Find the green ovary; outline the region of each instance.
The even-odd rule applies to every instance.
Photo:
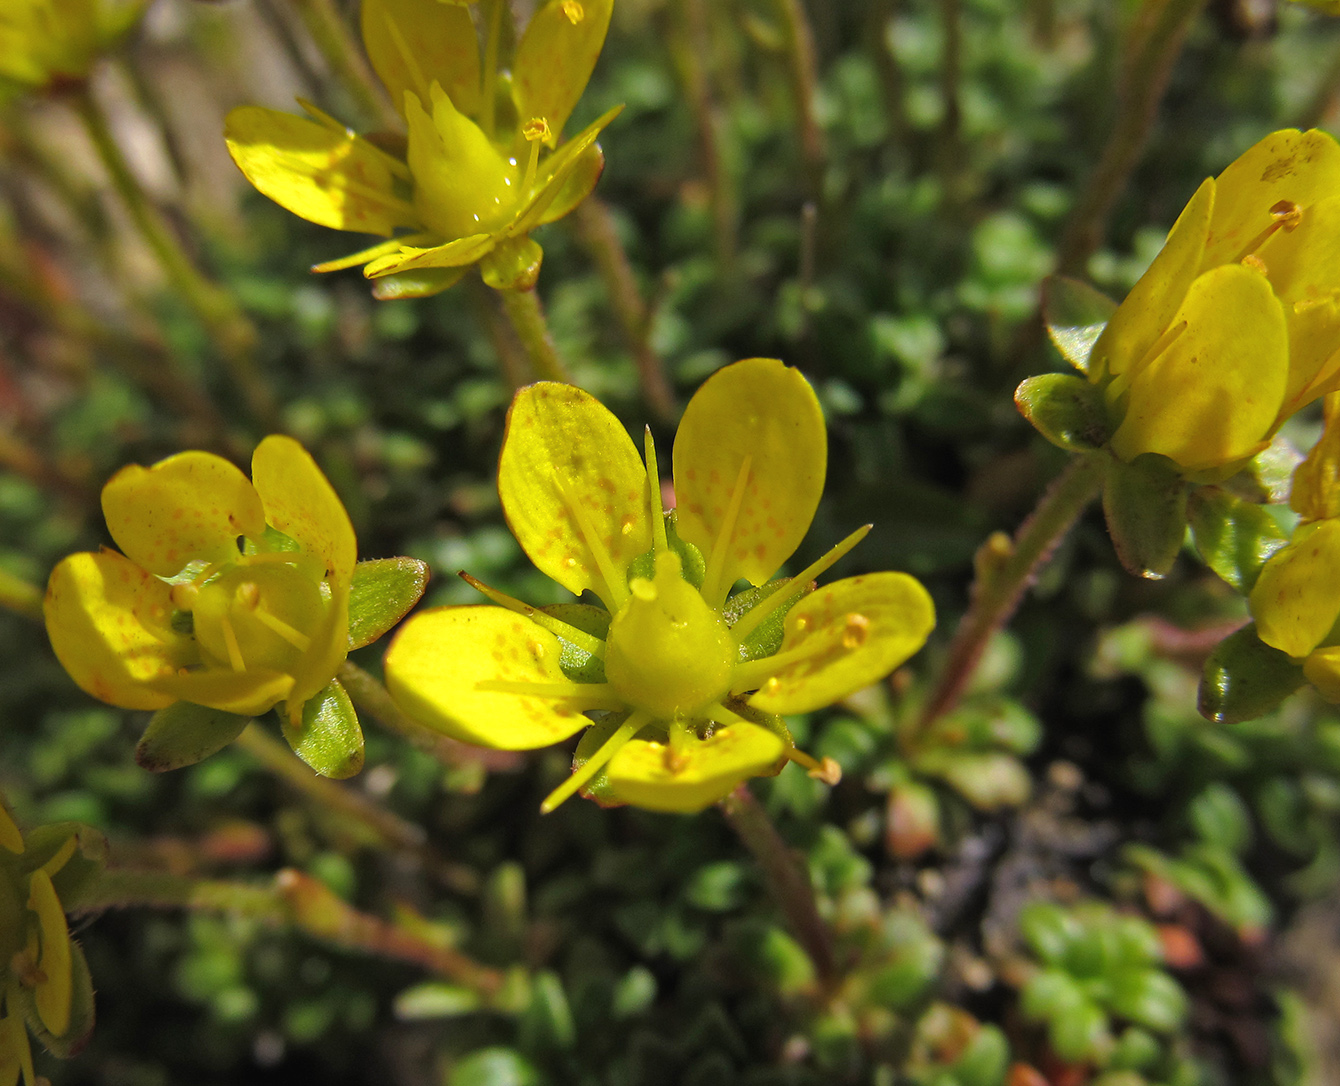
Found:
[[[247,566],[234,565],[199,588],[192,603],[195,635],[206,665],[238,671],[261,669],[292,674],[310,642],[310,633],[318,628],[327,605],[318,582],[291,565]]]
[[[607,642],[605,666],[607,680],[628,705],[667,720],[698,715],[729,692],[738,650],[723,620],[682,577],[680,559],[673,551],[657,554],[653,580],[635,578],[630,584],[631,596],[611,622]]]

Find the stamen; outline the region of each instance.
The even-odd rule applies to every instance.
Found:
[[[551,131],[547,120],[541,116],[528,121],[522,128],[522,134],[530,146],[528,160],[520,192],[523,199],[532,191],[537,172],[539,152],[542,145],[550,139]]]
[[[773,612],[801,594],[809,584],[844,556],[869,533],[873,525],[867,524],[853,532],[813,563],[802,570],[787,584],[762,600],[737,620],[731,628],[732,635],[738,644],[742,644],[755,629]]]
[[[264,608],[257,606],[253,612],[256,619],[284,640],[302,652],[306,652],[312,642],[311,638],[274,615]]]
[[[239,673],[245,672],[246,667],[235,632],[227,616],[220,616],[219,623],[232,669]]]
[[[1236,262],[1242,262],[1244,258],[1255,253],[1270,237],[1280,229],[1291,232],[1301,225],[1304,210],[1291,200],[1280,200],[1269,209],[1272,220],[1271,224],[1263,230],[1240,251]]]
[[[627,588],[624,579],[615,566],[587,511],[574,499],[556,472],[552,477],[556,489],[577,524],[579,531],[593,556],[605,585],[606,591],[602,598],[611,612],[617,611],[627,598]]]
[[[842,770],[840,764],[831,757],[824,757],[821,762],[804,752],[793,746],[786,751],[787,758],[807,769],[808,776],[834,787],[842,780]]]
[[[635,710],[612,736],[582,765],[574,770],[571,776],[549,794],[540,807],[541,814],[549,813],[591,780],[650,719],[649,714]]]
[[[733,538],[752,463],[752,456],[746,456],[741,465],[721,528],[715,541],[707,566],[701,593],[708,605],[718,610],[724,602],[731,585],[722,583],[726,560]]]
[[[788,650],[766,657],[737,664],[732,676],[731,693],[737,695],[766,686],[777,673],[794,664],[829,652],[838,647],[845,651],[851,651],[860,644],[851,644],[850,627],[844,623],[844,627],[822,629],[807,638],[804,643]],[[861,618],[865,616],[847,616]]]
[[[475,690],[482,692],[493,692],[565,700],[569,699],[581,701],[586,708],[617,708],[626,704],[608,683],[539,682],[496,680],[482,680],[475,683]]]
[[[682,718],[677,717],[668,724],[668,741],[665,749],[664,760],[667,771],[677,773],[684,768],[688,760],[687,750],[690,739],[688,723]]]
[[[653,435],[649,425],[645,428],[644,447],[652,522],[653,544],[654,553],[658,554],[668,550],[668,543],[659,477],[659,471]]]
[[[430,99],[428,83],[412,51],[395,22],[387,15],[383,19],[395,47],[409,71],[421,102],[428,103]]]
[[[584,9],[582,4],[577,0],[563,0],[562,5],[563,14],[568,18],[571,24],[575,25],[581,22],[584,17]]]
[[[556,636],[565,640],[593,656],[603,659],[606,647],[605,642],[597,637],[485,584],[462,570],[457,575],[492,601],[529,619]]]

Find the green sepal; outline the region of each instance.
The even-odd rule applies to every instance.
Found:
[[[216,753],[239,736],[252,718],[183,701],[179,701],[154,713],[136,748],[135,758],[138,765],[151,772],[164,772],[193,765]]]
[[[90,971],[80,944],[71,938],[70,944],[72,993],[69,1024],[64,1034],[58,1037],[54,1035],[44,1026],[38,1013],[35,998],[35,990],[20,985],[10,991],[17,991],[17,1003],[31,1033],[54,1056],[65,1059],[77,1054],[87,1042],[95,1025],[94,990]]]
[[[604,608],[583,604],[574,603],[546,606],[539,610],[604,642],[607,637],[611,616]],[[561,650],[559,664],[565,676],[575,682],[590,683],[600,683],[605,681],[604,659],[587,652],[558,633]]]
[[[497,290],[531,290],[535,285],[540,271],[543,254],[540,246],[528,236],[505,239],[480,260],[480,271],[485,284]]]
[[[699,549],[679,536],[676,530],[676,510],[671,510],[664,515],[668,547],[681,558],[681,577],[695,588],[701,589],[705,576],[705,562]],[[655,571],[655,548],[640,555],[630,563],[626,578],[630,585],[634,578],[653,579]]]
[[[1087,372],[1092,350],[1118,304],[1085,282],[1056,274],[1042,283],[1042,310],[1049,337],[1061,355],[1080,372]]]
[[[808,588],[784,605],[777,608],[753,630],[740,646],[741,660],[760,659],[775,654],[780,648],[785,634],[784,621],[790,609],[812,589]],[[728,626],[732,626],[747,612],[790,582],[791,578],[777,578],[762,585],[745,589],[726,600],[721,614]]]
[[[1236,723],[1252,720],[1270,713],[1305,682],[1302,665],[1279,650],[1265,644],[1257,636],[1254,624],[1249,624],[1220,642],[1205,663],[1199,691],[1198,708],[1203,717],[1218,723]]]
[[[21,861],[22,871],[31,872],[49,862],[73,836],[76,846],[74,852],[51,877],[53,886],[59,899],[68,909],[91,882],[97,879],[107,865],[108,845],[106,836],[99,830],[86,824],[77,822],[62,822],[40,826],[27,834]]]
[[[466,271],[465,267],[434,268],[430,267],[395,273],[378,277],[372,281],[372,294],[375,299],[381,301],[403,300],[427,297],[441,293],[459,281]]]
[[[1192,493],[1187,504],[1193,542],[1203,562],[1237,591],[1245,595],[1250,593],[1266,560],[1289,542],[1275,519],[1263,506],[1245,501],[1217,487],[1200,487]]]
[[[394,627],[422,596],[429,578],[429,566],[424,562],[406,556],[357,562],[350,585],[348,646],[351,651],[370,644]]]
[[[573,753],[572,768],[574,772],[586,763],[628,718],[628,712],[621,710],[606,713],[597,717],[591,726],[583,732]],[[625,801],[619,798],[609,786],[606,769],[602,767],[579,792],[604,807],[625,806]]]
[[[1103,490],[1103,504],[1108,529],[1120,562],[1131,573],[1151,579],[1162,578],[1170,570],[1184,541],[1188,523],[1187,500],[1189,486],[1174,463],[1158,454],[1146,453],[1129,463],[1113,458],[1108,464]]]
[[[332,779],[344,779],[354,775],[362,768],[365,756],[363,736],[354,707],[339,680],[332,680],[322,691],[303,705],[301,725],[295,729],[286,717],[282,717],[282,730],[294,753],[319,774]]]
[[[979,751],[938,748],[925,751],[915,757],[913,764],[917,772],[943,780],[979,811],[989,811],[1024,804],[1031,793],[1031,778],[1026,768],[1014,755],[998,751]]]
[[[1100,449],[1112,435],[1102,392],[1084,378],[1062,373],[1049,373],[1025,379],[1017,388],[1014,397],[1017,409],[1043,437],[1053,444],[1068,451],[1091,452]]]

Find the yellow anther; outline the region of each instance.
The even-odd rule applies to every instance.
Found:
[[[172,586],[169,595],[173,606],[180,611],[189,612],[194,609],[199,595],[199,587],[193,583],[183,583]]]
[[[527,141],[532,142],[549,140],[551,133],[550,127],[545,117],[535,117],[526,122],[522,127],[522,133]]]
[[[842,637],[842,646],[848,650],[853,650],[863,645],[869,636],[870,620],[865,616],[858,613],[849,613],[845,619]]]
[[[574,26],[583,20],[585,14],[583,5],[577,0],[563,0],[561,5],[563,13]]]
[[[259,586],[254,582],[243,582],[235,589],[235,600],[236,604],[248,610],[255,610],[260,603],[260,593]]]
[[[1267,264],[1258,256],[1254,254],[1248,254],[1241,259],[1241,265],[1264,276],[1268,274]]]
[[[1270,208],[1271,217],[1285,230],[1291,232],[1301,224],[1303,216],[1303,209],[1292,201],[1286,199],[1279,201]]]

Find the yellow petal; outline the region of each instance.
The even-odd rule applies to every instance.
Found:
[[[510,235],[526,233],[542,223],[552,221],[564,215],[591,191],[603,170],[604,158],[596,141],[601,131],[623,110],[621,106],[609,110],[548,158],[543,167],[548,175],[507,230]]]
[[[747,480],[732,531],[722,540],[720,584],[726,590],[741,576],[756,585],[766,583],[795,550],[808,529],[822,494],[826,471],[827,440],[823,416],[815,394],[801,373],[774,359],[753,358],[730,365],[711,376],[691,399],[680,423],[673,450],[673,468],[678,511],[677,530],[680,536],[700,549],[711,570],[714,550],[728,525],[732,498],[746,460],[750,461]]]
[[[570,736],[588,724],[580,701],[477,689],[481,681],[562,684],[569,683],[559,666],[561,647],[555,636],[524,617],[494,606],[442,607],[417,614],[401,627],[385,657],[386,685],[401,708],[420,723],[467,742],[497,749],[520,750],[547,746]]]
[[[631,739],[614,755],[605,772],[609,790],[617,798],[638,807],[665,812],[694,813],[725,797],[744,780],[770,772],[785,752],[785,742],[772,731],[752,724],[738,723],[719,729],[707,740],[691,741],[671,769],[667,761],[667,746],[660,743]]]
[[[783,644],[774,658],[783,664],[750,700],[750,705],[765,712],[783,714],[807,712],[833,703],[879,680],[921,648],[935,623],[934,607],[926,590],[911,575],[882,572],[842,580],[820,588],[800,600],[785,617]]]
[[[520,123],[543,117],[550,127],[549,146],[555,145],[568,118],[586,86],[604,43],[612,13],[613,0],[550,0],[534,13],[518,44],[513,65],[513,97]]]
[[[480,106],[480,55],[478,39],[468,6],[432,0],[363,0],[361,11],[361,30],[368,56],[397,108],[403,108],[405,91],[411,91],[427,102],[431,82],[438,81],[462,111],[476,115]]]
[[[1283,199],[1305,208],[1340,191],[1340,146],[1327,134],[1316,129],[1304,132],[1292,129],[1273,132],[1242,154],[1217,179],[1218,191],[1201,269],[1236,261],[1255,247],[1254,241],[1273,224],[1271,209]]]
[[[448,240],[497,230],[514,216],[519,197],[516,167],[504,160],[494,145],[474,121],[458,110],[436,82],[431,87],[431,119],[416,94],[406,93],[405,109],[408,126],[408,163],[414,179],[414,205],[424,225]]]
[[[1329,393],[1324,402],[1324,426],[1322,434],[1305,459],[1294,471],[1289,496],[1289,506],[1306,521],[1340,517],[1340,393]]]
[[[25,1086],[34,1081],[31,1052],[23,1019],[17,1012],[0,1015],[0,1086],[16,1086],[23,1075]],[[0,34],[0,49],[4,46],[4,36]]]
[[[299,543],[305,551],[320,557],[332,583],[348,584],[356,561],[357,545],[353,528],[343,504],[313,459],[297,441],[282,435],[270,435],[257,446],[252,459],[253,484],[264,510],[264,521]]]
[[[157,710],[177,700],[149,687],[150,682],[190,662],[190,640],[174,632],[169,624],[173,609],[167,585],[115,552],[81,553],[66,558],[53,570],[44,602],[47,630],[56,656],[78,686],[100,700],[128,709]]]
[[[260,716],[288,696],[294,685],[293,676],[269,670],[255,669],[239,672],[221,668],[203,668],[159,676],[151,681],[154,689],[168,696],[168,702],[183,701],[245,716]]]
[[[265,518],[260,499],[248,478],[233,464],[210,453],[192,451],[171,456],[147,469],[135,464],[123,468],[103,487],[102,506],[111,537],[131,561],[153,574],[164,577],[177,575],[190,561],[222,562],[237,559],[239,535],[257,538],[264,534]]]
[[[9,851],[15,853],[22,853],[24,849],[24,844],[21,832],[1,802],[0,805],[0,845]]]
[[[375,259],[364,268],[364,275],[370,279],[419,269],[438,268],[457,268],[476,262],[492,250],[497,241],[497,236],[487,233],[479,233],[428,248],[404,246],[397,252]]]
[[[349,582],[332,580],[332,594],[321,625],[315,630],[307,631],[313,640],[293,670],[293,686],[286,696],[291,717],[301,713],[302,704],[320,692],[333,679],[348,653],[349,597]]]
[[[1093,348],[1089,377],[1096,381],[1106,375],[1116,376],[1134,370],[1172,322],[1199,270],[1212,212],[1217,198],[1215,181],[1207,179],[1198,189],[1177,219],[1160,252],[1114,314]]]
[[[1300,527],[1294,534],[1293,541],[1270,558],[1263,568],[1249,598],[1249,605],[1261,640],[1295,658],[1307,656],[1325,639],[1340,616],[1340,547],[1340,520],[1326,520]]]
[[[1224,265],[1196,278],[1173,322],[1186,327],[1134,377],[1124,419],[1111,440],[1111,449],[1125,461],[1147,452],[1163,454],[1189,470],[1214,467],[1255,454],[1273,425],[1283,398],[1288,366],[1288,344],[1284,312],[1264,275],[1240,265]]]
[[[418,215],[408,202],[396,195],[394,177],[382,151],[349,131],[339,131],[315,121],[262,107],[244,106],[230,111],[225,123],[225,139],[235,164],[259,191],[289,211],[309,221],[332,228],[390,236],[398,227],[419,227]]]
[[[1336,646],[1317,650],[1308,656],[1303,667],[1305,677],[1316,688],[1323,698],[1333,703],[1340,703],[1340,646]]]
[[[1255,256],[1264,263],[1271,284],[1284,307],[1289,327],[1290,369],[1284,411],[1286,416],[1324,392],[1323,384],[1332,374],[1331,362],[1340,347],[1340,306],[1336,306],[1340,290],[1340,195],[1301,209],[1301,221],[1292,229],[1277,229],[1256,251]]]
[[[544,381],[519,390],[509,410],[499,467],[498,488],[506,521],[526,553],[541,571],[576,594],[591,588],[613,611],[626,595],[626,571],[631,561],[652,548],[647,475],[638,453],[621,422],[593,397],[572,386]],[[576,506],[586,528],[573,513]]]
[[[53,1036],[60,1037],[69,1029],[73,988],[70,940],[65,915],[47,871],[38,869],[30,877],[30,893],[28,908],[37,915],[41,945],[38,967],[46,978],[36,985],[35,1002],[40,1020]]]

